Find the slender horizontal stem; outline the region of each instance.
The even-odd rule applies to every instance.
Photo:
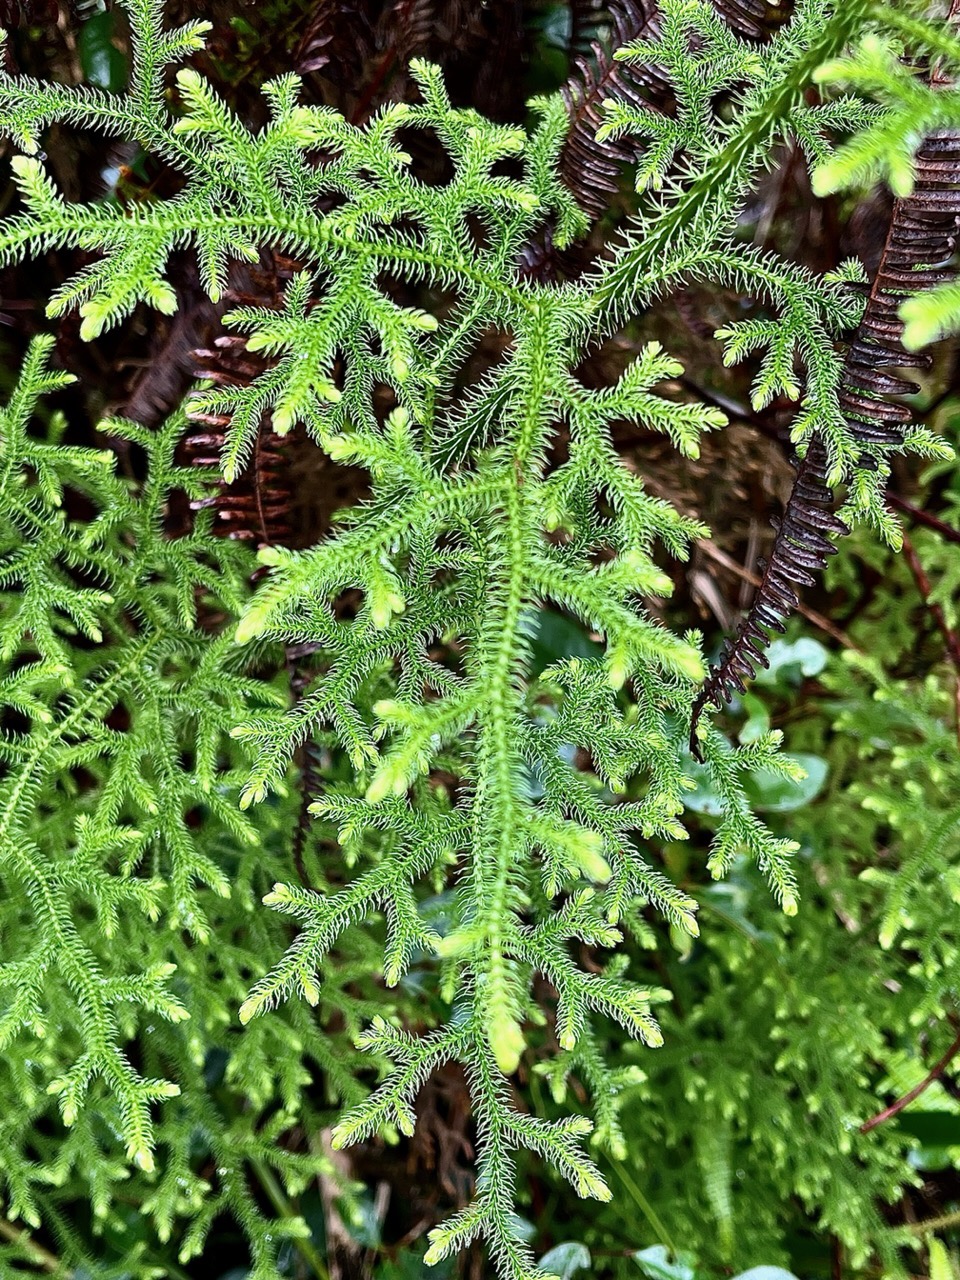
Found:
[[[907,515],[915,522],[931,529],[938,533],[947,541],[960,544],[960,532],[928,512],[893,493],[889,491],[886,495],[888,503],[901,512]]]
[[[919,1084],[904,1094],[888,1107],[862,1124],[859,1129],[860,1133],[865,1134],[897,1115],[941,1077],[949,1064],[960,1051],[960,1031],[949,1048]]]

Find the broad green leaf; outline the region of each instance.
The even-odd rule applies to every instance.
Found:
[[[637,1252],[632,1255],[645,1275],[652,1280],[696,1280],[696,1273],[687,1256],[683,1253],[672,1260],[669,1250],[664,1245],[656,1245]]]
[[[574,619],[551,609],[540,609],[527,615],[532,636],[531,651],[533,673],[538,674],[559,659],[573,657],[596,658],[602,654],[602,646],[591,640],[581,624]]]
[[[770,712],[765,703],[755,694],[748,692],[741,699],[744,710],[748,713],[748,719],[742,727],[738,736],[740,743],[745,744],[755,741],[770,730],[771,726]]]
[[[955,1273],[947,1247],[938,1237],[931,1237],[928,1243],[929,1267],[929,1280],[955,1280]]]
[[[95,14],[86,20],[81,27],[78,40],[78,49],[81,64],[86,82],[109,92],[120,92],[127,82],[127,64],[123,55],[113,42],[115,34],[115,16],[113,11]]]
[[[586,1246],[578,1242],[567,1242],[556,1246],[541,1258],[539,1262],[540,1269],[563,1280],[569,1280],[578,1271],[591,1266],[591,1255]]]
[[[798,684],[803,677],[812,677],[823,671],[829,659],[829,652],[820,642],[811,637],[803,636],[792,642],[781,638],[773,640],[764,652],[769,664],[768,668],[761,668],[756,675],[755,684],[769,686],[780,684]]]

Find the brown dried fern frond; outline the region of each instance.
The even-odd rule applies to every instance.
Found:
[[[898,398],[917,392],[918,386],[903,375],[903,370],[927,368],[931,357],[926,353],[908,353],[901,343],[903,327],[897,311],[904,296],[955,278],[953,259],[960,230],[960,134],[943,132],[927,139],[918,151],[914,193],[894,203],[885,245],[861,322],[846,352],[840,395],[841,406],[856,439],[866,446],[898,445],[913,421],[913,411]],[[797,605],[799,587],[814,585],[834,547],[829,539],[847,530],[833,511],[833,496],[825,481],[827,460],[823,441],[815,436],[798,466],[793,488],[758,590],[736,636],[706,682],[694,706],[690,750],[699,755],[695,729],[706,706],[720,707],[735,691],[743,692],[759,667],[767,665],[763,652],[772,631],[784,631],[783,623]]]

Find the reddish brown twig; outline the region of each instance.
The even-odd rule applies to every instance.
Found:
[[[914,505],[896,494],[888,492],[887,499],[889,504],[910,517],[916,523],[921,524],[935,531],[947,541],[960,544],[960,532],[926,511]]]
[[[940,604],[930,600],[931,585],[908,534],[903,532],[903,547],[904,555],[924,604],[940,631],[945,643],[946,652],[956,671],[955,696],[956,722],[958,743],[960,745],[960,636],[951,628]]]
[[[908,534],[903,533],[903,551],[919,592],[925,604],[943,636],[948,654],[960,674],[960,637],[950,627],[940,603],[930,601],[931,585]]]
[[[940,1078],[952,1060],[960,1051],[960,1034],[959,1032],[950,1047],[922,1081],[882,1111],[865,1122],[859,1127],[859,1132],[865,1134],[897,1115],[926,1090],[929,1086]]]

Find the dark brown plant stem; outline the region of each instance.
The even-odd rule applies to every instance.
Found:
[[[903,552],[922,598],[943,636],[949,657],[960,673],[960,637],[950,627],[943,610],[939,603],[930,600],[931,585],[910,538],[905,532],[903,538]]]
[[[796,478],[770,555],[749,611],[719,663],[714,667],[692,707],[690,753],[701,760],[698,725],[707,706],[719,707],[737,692],[743,693],[758,667],[768,665],[764,652],[772,632],[785,632],[784,619],[799,607],[799,590],[802,585],[814,585],[828,558],[836,549],[831,539],[847,531],[846,526],[833,511],[833,494],[826,483],[827,449],[819,435],[812,437],[805,456],[797,465]]]
[[[673,88],[654,62],[618,62],[614,56],[617,49],[640,38],[657,39],[660,17],[654,0],[614,0],[609,4],[610,32],[605,40],[591,41],[589,50],[576,56],[570,76],[560,90],[566,104],[571,128],[560,157],[560,174],[582,208],[594,219],[605,217],[618,193],[623,173],[636,158],[638,147],[636,139],[608,138],[598,142],[596,133],[603,121],[603,103],[613,100],[671,115],[675,108]],[[792,4],[766,0],[713,0],[716,14],[740,37],[760,43],[789,16]]]
[[[872,283],[861,323],[846,353],[838,401],[855,439],[864,448],[863,465],[876,466],[876,450],[898,447],[914,419],[913,410],[901,400],[919,388],[900,374],[904,368],[925,368],[931,361],[927,354],[908,353],[903,347],[899,307],[905,293],[931,287],[956,278],[951,264],[960,213],[960,134],[942,132],[927,139],[917,151],[914,194],[895,202],[879,268]],[[707,706],[719,707],[737,691],[743,692],[758,667],[765,664],[763,653],[771,631],[782,631],[785,618],[798,607],[800,585],[814,585],[833,548],[829,539],[847,530],[832,511],[832,497],[825,481],[828,467],[825,442],[815,434],[797,470],[795,482],[762,580],[748,614],[694,703],[690,738],[691,750],[699,758],[697,724]]]
[[[393,44],[384,52],[366,89],[350,116],[351,123],[357,125],[365,122],[370,115],[372,106],[379,101],[382,90],[398,61],[400,51],[397,45]],[[409,21],[413,0],[404,0],[397,8],[398,19],[397,30],[401,35],[405,24]]]
[[[887,497],[888,504],[907,516],[914,522],[925,526],[935,531],[947,541],[960,544],[960,531],[953,528],[926,511],[893,493],[888,492]]]
[[[956,671],[955,694],[956,726],[958,745],[960,745],[960,636],[951,628],[941,605],[930,599],[931,585],[908,534],[903,533],[903,552],[920,595],[926,608],[935,622],[943,637],[947,654]]]
[[[894,1117],[902,1111],[931,1085],[940,1078],[953,1059],[960,1051],[960,1033],[958,1033],[951,1046],[920,1083],[899,1098],[885,1109],[862,1124],[859,1129],[860,1133],[865,1134]]]
[[[744,581],[756,588],[761,587],[762,577],[747,569],[707,539],[697,539],[697,547],[703,554],[739,577]],[[796,611],[843,647],[859,652],[859,648],[847,634],[822,614],[800,602]]]
[[[944,133],[928,138],[917,151],[914,194],[894,202],[888,234],[860,325],[846,353],[840,396],[840,406],[857,437],[865,444],[897,445],[913,421],[913,410],[899,399],[920,389],[901,374],[904,369],[924,369],[931,363],[928,353],[908,353],[901,344],[903,325],[898,312],[905,293],[929,288],[956,278],[951,263],[960,208],[960,191],[955,189],[960,163],[960,135]]]
[[[636,143],[619,139],[596,140],[596,133],[603,121],[603,103],[611,99],[637,106],[647,105],[670,113],[674,99],[669,84],[655,66],[617,62],[613,56],[616,49],[643,37],[656,37],[658,13],[649,0],[617,0],[609,6],[612,30],[609,40],[592,42],[589,54],[577,58],[570,77],[561,88],[570,122],[567,139],[560,157],[560,174],[582,208],[594,219],[604,216],[619,188],[621,175],[636,156]]]
[[[831,1238],[831,1274],[832,1280],[843,1280],[843,1245],[839,1238],[834,1234]]]
[[[28,1231],[4,1219],[0,1219],[0,1237],[4,1238],[18,1246],[34,1265],[65,1280],[70,1280],[74,1273],[66,1268],[64,1263],[52,1253],[31,1239]]]

